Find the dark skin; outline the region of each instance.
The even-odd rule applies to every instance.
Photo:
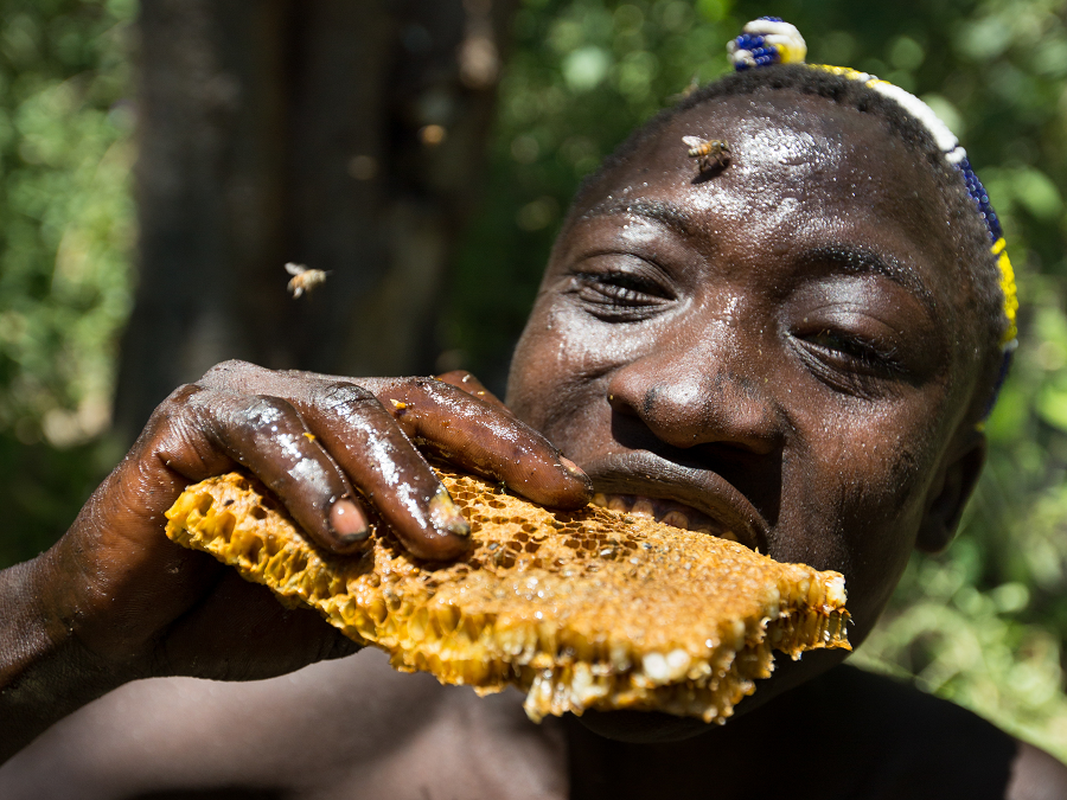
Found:
[[[549,505],[578,506],[591,496],[589,480],[551,444],[563,445],[600,492],[666,500],[708,515],[772,557],[845,572],[857,645],[874,625],[913,547],[938,551],[950,540],[985,453],[972,409],[981,405],[967,299],[971,284],[944,229],[945,207],[911,153],[873,118],[817,98],[769,93],[687,112],[625,165],[604,177],[562,233],[512,370],[506,408],[469,377],[356,382],[229,364],[177,392],[157,412],[133,451],[97,492],[64,540],[38,560],[6,574],[0,586],[0,708],[29,721],[5,728],[5,756],[72,709],[134,677],[171,674],[246,679],[278,674],[353,649],[311,615],[283,611],[268,594],[161,537],[161,515],[187,483],[241,465],[264,478],[316,541],[343,553],[361,548],[367,521],[380,513],[416,553],[447,557],[463,552],[464,534],[412,442]],[[443,689],[427,679],[377,671],[363,655],[297,673],[289,687],[335,685],[312,728],[334,731],[291,741],[290,773],[307,757],[340,785],[351,779],[371,796],[419,796],[413,787],[432,787],[434,796],[476,796],[462,754],[478,752],[477,764],[507,764],[489,796],[644,797],[667,788],[685,796],[744,796],[753,785],[713,775],[760,775],[769,787],[780,787],[767,747],[823,760],[830,740],[836,761],[904,765],[883,780],[947,793],[969,769],[1002,797],[1017,797],[1039,768],[1067,787],[1062,768],[979,721],[957,724],[938,700],[932,708],[898,699],[880,678],[835,679],[839,656],[818,653],[781,666],[723,729],[652,714],[598,714],[528,729],[510,698],[478,699],[466,689]],[[237,713],[250,742],[265,741],[290,709],[276,693],[228,706],[217,684],[183,685],[190,715],[200,739]],[[922,765],[904,755],[911,710],[937,744],[948,729],[965,738],[973,758],[943,749]],[[718,174],[699,177],[680,140],[683,134],[726,139],[734,160]],[[172,765],[193,753],[166,735],[144,755]],[[797,743],[796,722],[836,703],[838,708]],[[533,793],[514,776],[536,761],[538,774],[557,775]],[[895,712],[902,725],[877,730],[869,720]],[[307,698],[292,703],[294,725],[309,714]],[[357,747],[336,733],[349,728],[368,738]],[[37,745],[66,741],[59,725]],[[262,752],[246,768],[263,775]],[[458,714],[466,721],[461,735],[449,727]],[[864,784],[837,783],[844,797]],[[821,783],[815,797],[835,796]]]

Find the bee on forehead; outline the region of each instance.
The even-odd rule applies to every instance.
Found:
[[[318,269],[309,269],[304,265],[289,262],[285,264],[285,269],[292,277],[288,283],[287,288],[294,298],[299,298],[306,292],[310,293],[312,289],[325,282],[328,272]]]
[[[698,159],[698,172],[703,172],[710,169],[714,166],[720,168],[724,167],[728,164],[731,154],[728,143],[722,140],[711,139],[705,140],[695,136],[682,136],[683,143],[688,147],[687,153],[690,158]]]

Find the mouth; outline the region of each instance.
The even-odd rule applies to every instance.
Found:
[[[708,470],[686,467],[643,452],[605,457],[583,465],[596,490],[592,503],[611,509],[649,518],[681,529],[704,533],[738,542],[751,549],[766,553],[769,534],[768,526],[756,509],[741,492],[720,476]]]
[[[711,516],[686,505],[670,499],[624,494],[608,494],[598,491],[592,499],[593,504],[613,510],[651,519],[680,529],[707,534],[737,542],[739,538],[732,530]]]

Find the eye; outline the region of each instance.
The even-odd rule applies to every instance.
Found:
[[[634,321],[647,318],[663,308],[673,299],[670,291],[658,276],[652,276],[653,268],[639,266],[632,268],[620,269],[617,262],[602,269],[584,268],[573,275],[573,293],[589,312],[598,318],[610,321]],[[588,264],[582,267],[589,267],[594,265]]]
[[[895,382],[909,380],[909,374],[893,344],[864,336],[856,332],[825,327],[810,333],[798,334],[796,340],[799,344],[802,358],[817,378],[839,391],[865,397],[883,396]]]
[[[859,336],[826,329],[805,338],[808,343],[839,359],[846,360],[873,369],[892,366],[894,362],[891,348],[882,349],[877,344],[867,341]]]

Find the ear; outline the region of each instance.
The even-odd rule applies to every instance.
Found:
[[[966,440],[942,467],[938,478],[931,487],[931,496],[916,539],[916,548],[923,552],[936,553],[945,549],[954,538],[963,510],[977,483],[986,455],[987,449],[985,435],[976,429],[966,433]]]

